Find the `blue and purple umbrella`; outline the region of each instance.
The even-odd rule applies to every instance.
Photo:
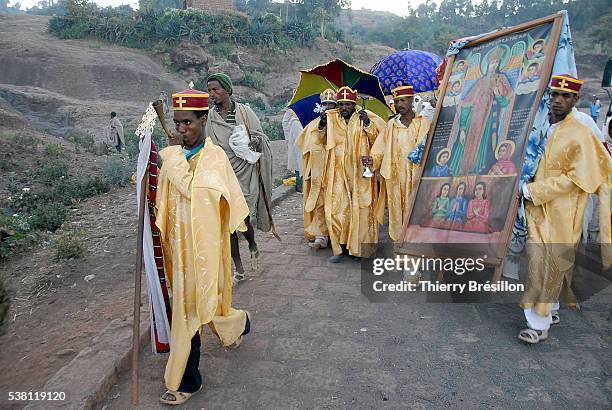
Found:
[[[398,51],[384,58],[377,63],[370,69],[370,73],[378,77],[385,95],[390,95],[393,88],[405,85],[410,85],[414,87],[415,93],[418,93],[435,90],[438,86],[438,81],[436,75],[436,69],[442,60],[438,55],[429,52],[418,50],[412,50],[408,49]]]

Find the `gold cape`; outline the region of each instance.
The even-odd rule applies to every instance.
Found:
[[[385,206],[388,201],[389,217],[389,235],[393,241],[397,241],[400,237],[405,215],[410,197],[414,190],[419,169],[419,165],[408,160],[408,156],[427,135],[430,125],[430,121],[422,115],[415,115],[408,128],[396,117],[390,120],[373,145],[371,154],[374,163],[373,170],[379,170],[381,177],[379,193],[376,205],[376,216],[379,224],[383,224]]]
[[[165,267],[172,296],[171,349],[165,373],[167,389],[178,390],[191,348],[190,341],[197,331],[205,324],[209,324],[225,346],[233,344],[245,329],[246,312],[231,308],[232,294],[231,273],[230,233],[238,229],[245,230],[244,221],[249,211],[238,181],[224,151],[207,138],[204,147],[188,162],[180,146],[171,146],[159,151],[163,162],[158,181],[156,204],[156,220],[161,236]]]
[[[610,175],[612,171],[612,160],[602,144],[589,128],[580,123],[571,112],[566,118],[558,123],[550,136],[534,177],[534,181],[526,186],[532,200],[526,204],[526,214],[528,230],[527,252],[528,256],[528,282],[522,305],[523,308],[533,308],[538,315],[547,316],[550,312],[553,304],[561,295],[571,305],[577,302],[570,288],[574,259],[574,251],[580,240],[584,216],[589,194],[597,192],[599,198],[600,236],[603,267],[608,269],[612,260],[610,252],[611,235],[610,214]]]
[[[326,158],[326,152],[322,137],[326,131],[318,130],[319,118],[316,118],[307,125],[297,138],[296,144],[302,153],[303,158],[302,165],[303,188],[304,235],[308,240],[314,240],[316,236],[328,236],[328,231],[325,219],[324,204],[325,199],[324,192],[324,177]]]
[[[346,245],[350,254],[356,256],[361,256],[361,245],[365,243],[375,244],[379,238],[374,212],[377,190],[376,177],[364,178],[361,157],[370,155],[370,150],[378,135],[384,128],[385,122],[374,113],[367,111],[370,121],[369,127],[364,128],[356,110],[347,123],[341,116],[338,109],[327,110],[327,125],[325,135],[325,147],[327,151],[327,161],[325,169],[325,216],[334,255],[342,254],[341,244]]]

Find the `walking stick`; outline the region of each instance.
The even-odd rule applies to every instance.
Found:
[[[137,407],[139,403],[139,364],[140,342],[140,322],[141,288],[141,278],[143,263],[143,245],[145,206],[147,199],[146,192],[147,194],[146,184],[148,180],[149,173],[148,164],[144,173],[141,185],[141,189],[139,197],[138,216],[137,253],[135,277],[133,322],[132,357],[132,404]],[[150,104],[142,118],[142,120],[136,131],[136,135],[142,140],[147,130],[151,133],[155,124],[156,114],[152,105]]]
[[[140,328],[140,313],[141,291],[141,277],[143,261],[143,243],[144,221],[144,215],[146,199],[146,191],[145,182],[148,178],[148,168],[145,173],[141,187],[139,202],[139,216],[137,242],[137,255],[135,275],[134,313],[132,349],[132,404],[137,407],[139,403],[139,364],[140,336],[139,332]]]

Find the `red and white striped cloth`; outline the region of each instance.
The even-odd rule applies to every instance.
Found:
[[[137,183],[137,197],[139,202],[140,190],[146,182],[147,186],[147,205],[145,209],[143,240],[143,254],[149,300],[149,305],[151,329],[151,345],[154,353],[165,353],[170,351],[170,331],[171,309],[163,261],[163,257],[160,234],[155,222],[155,205],[157,181],[157,153],[155,145],[152,141],[150,132],[146,132],[140,143],[140,151],[138,160]]]

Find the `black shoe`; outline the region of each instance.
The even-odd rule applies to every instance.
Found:
[[[245,312],[246,316],[246,321],[244,330],[242,334],[240,335],[246,335],[250,333],[250,328],[251,328],[249,316],[247,312]]]
[[[343,260],[344,256],[344,254],[339,254],[341,255],[335,255],[330,257],[328,260],[331,263],[339,263]]]

